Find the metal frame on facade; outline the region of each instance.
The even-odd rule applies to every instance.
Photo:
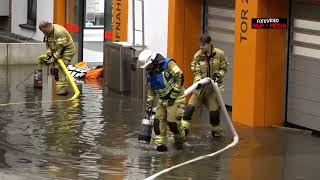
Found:
[[[285,125],[288,125],[287,115],[288,109],[288,98],[289,78],[289,71],[291,47],[291,36],[292,38],[291,32],[292,26],[291,28],[292,22],[292,0],[289,0],[289,6],[288,23],[287,40],[287,55],[286,62],[287,60],[286,67],[286,75],[285,80],[286,78],[286,85],[285,83],[286,88],[285,97],[285,121],[284,119]]]
[[[111,32],[113,31],[112,26],[112,0],[105,0],[104,15],[104,32]],[[104,41],[111,41],[111,38],[109,39],[104,38]]]
[[[80,28],[79,35],[79,45],[78,49],[79,53],[78,54],[79,58],[77,58],[83,60],[83,46],[84,30],[85,25],[84,21],[85,15],[85,9],[86,7],[85,2],[87,1],[80,0],[79,3],[79,19],[80,17],[79,24]]]
[[[208,27],[207,15],[208,13],[208,3],[207,1],[209,0],[202,0],[201,5],[202,3],[201,10],[201,15],[202,13],[201,20],[201,32],[204,33],[207,31]]]

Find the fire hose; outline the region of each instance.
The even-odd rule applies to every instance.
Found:
[[[179,164],[163,170],[149,177],[145,178],[145,180],[150,180],[154,179],[159,176],[172,170],[200,160],[212,157],[217,155],[231,148],[236,145],[239,141],[239,137],[234,127],[227,110],[218,86],[218,84],[211,79],[209,78],[204,78],[199,81],[195,83],[187,89],[186,88],[184,97],[185,96],[189,95],[191,93],[196,89],[199,84],[205,85],[210,83],[212,85],[215,92],[217,96],[218,102],[220,106],[222,112],[226,120],[228,126],[229,126],[233,136],[233,141],[229,144],[223,148],[210,154],[200,156],[195,158]]]

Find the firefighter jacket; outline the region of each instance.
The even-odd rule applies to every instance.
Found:
[[[64,27],[57,24],[53,24],[53,31],[44,36],[44,42],[46,43],[47,53],[47,54],[51,54],[54,59],[57,59],[62,58],[69,61],[71,60],[75,53],[75,46],[71,36],[67,30]]]
[[[213,79],[217,78],[217,82],[221,91],[225,90],[224,89],[223,80],[224,79],[228,69],[228,65],[229,65],[227,57],[224,56],[224,52],[221,50],[216,48],[212,48],[212,52],[210,57],[209,55],[209,57],[201,52],[201,50],[198,51],[194,56],[191,65],[191,69],[193,73],[194,77],[194,83],[206,77]],[[204,88],[200,88],[193,92],[196,94],[199,94],[203,89]]]
[[[163,103],[168,100],[171,99],[179,101],[180,100],[184,100],[183,96],[184,94],[183,82],[184,82],[183,74],[179,67],[178,66],[173,60],[169,58],[165,58],[164,62],[160,64],[158,69],[154,71],[149,71],[147,74],[148,86],[149,84],[147,103],[148,106],[152,106],[156,95],[159,97],[159,103]]]

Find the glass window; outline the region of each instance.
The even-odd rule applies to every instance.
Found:
[[[83,31],[84,13],[84,5],[85,5],[83,0],[67,0],[65,1],[66,5],[66,26],[69,25],[78,29],[78,31],[74,31],[70,32],[71,35],[73,39],[77,49],[77,53],[74,59],[82,59],[83,36],[82,35]]]
[[[32,25],[34,25],[35,27],[36,23],[37,7],[37,0],[28,0],[27,19],[27,24]]]
[[[104,26],[104,0],[86,0],[86,4],[85,21],[85,28],[103,28]]]

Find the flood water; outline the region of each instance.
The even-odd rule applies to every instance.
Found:
[[[164,169],[202,155],[211,153],[222,148],[231,142],[230,132],[226,131],[226,137],[219,139],[211,139],[208,116],[203,113],[202,118],[192,124],[191,133],[188,137],[183,150],[177,150],[172,146],[173,140],[169,133],[168,152],[164,153],[156,152],[153,148],[153,144],[149,145],[140,144],[137,140],[140,126],[140,121],[143,117],[143,101],[127,96],[121,96],[107,90],[103,85],[102,80],[78,81],[77,83],[81,91],[81,97],[74,101],[56,101],[66,99],[72,96],[72,92],[66,97],[56,96],[52,91],[51,84],[45,81],[43,89],[33,89],[32,76],[27,77],[32,73],[34,66],[25,65],[23,66],[0,66],[0,104],[23,102],[29,102],[24,103],[0,106],[0,179],[143,179]],[[320,173],[317,168],[320,161],[320,138],[291,131],[285,131],[274,128],[260,128],[254,129],[239,125],[235,125],[240,137],[240,143],[234,148],[217,156],[187,165],[160,176],[158,179],[227,179],[248,179],[257,180],[283,179],[287,180],[298,179],[320,179]],[[50,102],[31,103],[37,101],[55,101]]]

